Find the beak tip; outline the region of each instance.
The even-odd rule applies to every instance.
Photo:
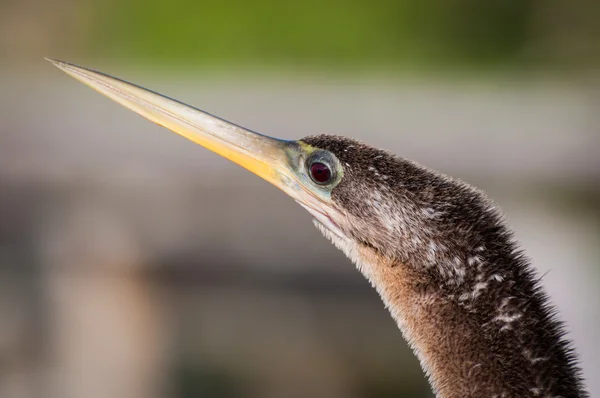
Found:
[[[56,66],[60,66],[58,65],[62,64],[62,61],[61,61],[47,57],[44,57],[45,60],[51,63]]]
[[[44,57],[44,59],[52,64],[58,68],[66,72],[66,71],[70,69],[69,67],[71,66],[70,64],[64,61],[59,60],[50,58],[48,57]]]

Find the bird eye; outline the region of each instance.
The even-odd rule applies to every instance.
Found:
[[[328,185],[334,185],[338,179],[340,170],[338,159],[331,153],[324,150],[318,150],[311,153],[305,161],[305,168],[306,172],[314,183],[323,186]]]
[[[318,184],[325,184],[331,181],[332,175],[330,168],[326,164],[319,162],[314,162],[310,164],[310,173],[312,180]]]

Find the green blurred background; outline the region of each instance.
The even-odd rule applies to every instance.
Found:
[[[432,397],[422,370],[377,296],[353,265],[313,228],[308,214],[276,189],[210,153],[131,114],[64,75],[42,60],[46,56],[92,67],[158,91],[264,133],[288,139],[323,132],[353,136],[461,178],[487,191],[502,207],[570,329],[593,396],[600,394],[600,294],[597,288],[600,282],[600,84],[600,3],[593,0],[418,1],[276,1],[0,0],[0,397],[131,397],[267,397]]]
[[[441,2],[428,0],[374,1],[357,0],[344,2],[311,0],[296,2],[266,0],[248,1],[236,0],[207,2],[203,1],[175,0],[167,2],[139,0],[122,1],[70,0],[39,1],[35,0],[11,1],[3,0],[2,5],[2,56],[12,61],[37,59],[40,51],[76,56],[81,59],[107,59],[189,69],[206,68],[237,71],[252,67],[260,70],[333,72],[382,71],[394,76],[401,70],[444,72],[448,71],[471,72],[542,70],[581,72],[598,66],[600,60],[598,16],[600,6],[594,0],[507,0],[485,3],[474,0],[456,0]]]

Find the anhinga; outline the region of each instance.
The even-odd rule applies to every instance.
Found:
[[[73,77],[153,122],[163,126],[233,161],[280,188],[314,216],[316,227],[351,259],[375,288],[418,358],[437,396],[445,398],[484,397],[566,397],[588,397],[571,343],[564,337],[565,332],[533,269],[515,242],[498,209],[482,192],[461,181],[433,171],[387,152],[345,137],[326,135],[311,136],[295,141],[280,140],[253,132],[185,104],[101,73],[59,61],[50,62]]]

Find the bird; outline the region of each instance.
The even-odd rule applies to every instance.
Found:
[[[313,135],[297,140],[282,140],[260,134],[178,101],[103,73],[61,61],[49,59],[55,66],[83,83],[142,116],[236,163],[279,188],[310,213],[317,228],[352,261],[375,289],[418,359],[434,393],[438,398],[493,397],[497,398],[528,397],[568,398],[589,397],[574,347],[532,264],[518,244],[499,207],[480,190],[460,180],[430,169],[412,161],[353,139],[334,135]]]

